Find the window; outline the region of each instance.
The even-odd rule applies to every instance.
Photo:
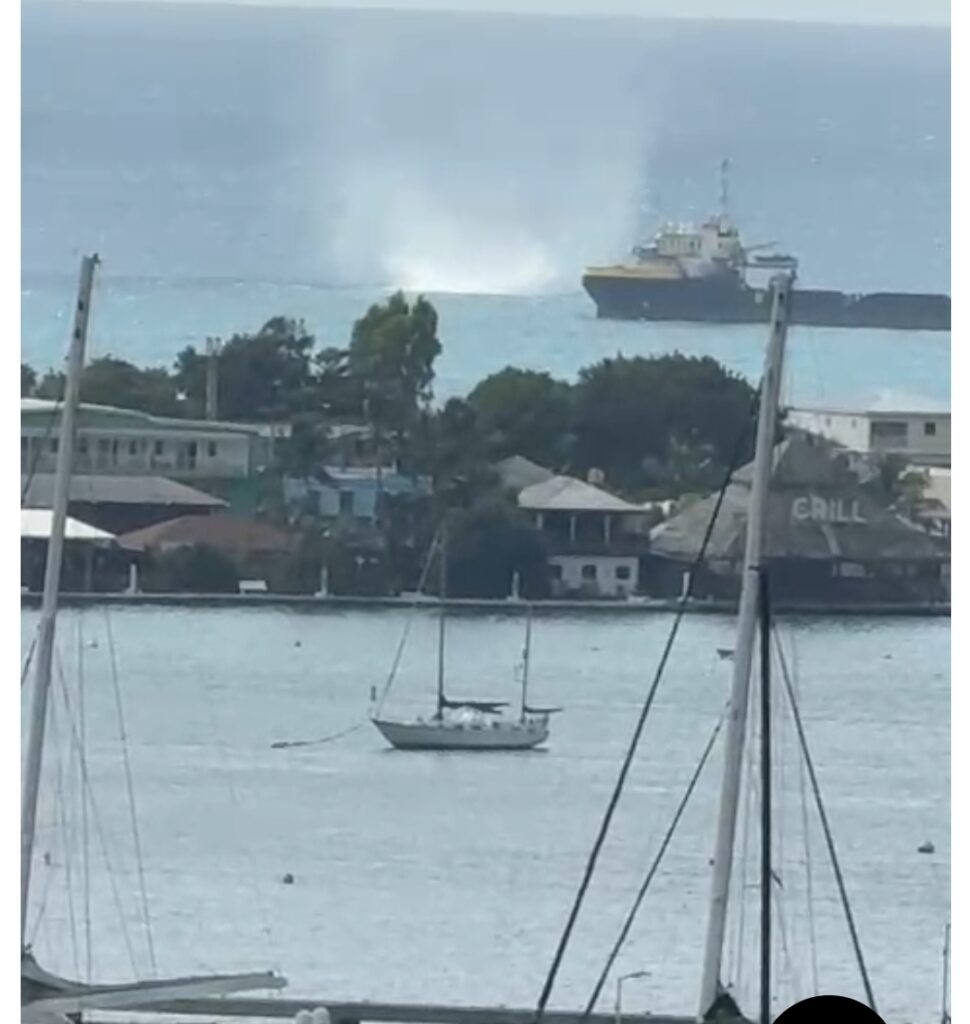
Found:
[[[52,454],[57,454],[59,447],[59,438],[51,438],[49,444],[49,449]]]
[[[859,563],[849,562],[843,562],[838,564],[837,569],[839,575],[845,578],[865,578],[867,574],[865,566]]]
[[[937,430],[937,425],[935,421],[924,421],[924,435],[928,437],[936,436]]]
[[[128,446],[129,454],[133,456],[137,455],[138,451],[138,442],[134,440],[130,441]]]
[[[896,421],[886,420],[871,423],[871,437],[873,442],[905,443],[907,439],[907,424],[903,421]]]
[[[27,453],[29,446],[29,442],[28,437],[22,436],[21,441],[21,447],[22,453]]]
[[[80,454],[87,454],[88,450],[88,442],[87,438],[82,437],[78,439],[77,445],[77,449]]]
[[[629,580],[631,576],[630,566],[625,565],[616,566],[615,575],[618,580]]]
[[[209,458],[215,458],[217,454],[217,443],[214,441],[210,441],[208,444],[208,454]]]
[[[154,451],[155,455],[162,455],[164,451],[164,442],[160,440],[156,440],[154,444]]]
[[[98,439],[98,450],[100,454],[107,454],[110,450],[110,441],[107,439]]]
[[[562,580],[563,576],[563,568],[561,564],[557,563],[550,563],[549,568],[550,576],[552,580]]]
[[[350,490],[341,490],[339,493],[339,511],[341,515],[352,515],[354,510],[354,493]]]
[[[594,564],[586,564],[582,566],[581,575],[583,580],[597,580],[597,566]]]

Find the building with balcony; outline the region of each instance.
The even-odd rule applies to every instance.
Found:
[[[141,411],[82,403],[78,410],[73,473],[77,475],[161,476],[190,481],[250,478],[267,465],[272,457],[276,435],[264,426],[246,425],[155,416]],[[43,399],[21,398],[21,475],[49,474],[55,471],[60,433],[60,403]]]
[[[549,552],[548,561],[551,589],[554,596],[602,597],[621,598],[635,593],[639,586],[641,557],[647,550],[646,514],[642,508],[627,502],[595,485],[568,476],[552,475],[546,479],[523,488],[518,495],[518,505],[531,519],[544,538]]]

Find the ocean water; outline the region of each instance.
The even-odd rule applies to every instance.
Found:
[[[292,993],[313,997],[534,1006],[671,620],[667,614],[612,617],[556,613],[536,618],[531,673],[536,701],[561,704],[546,753],[486,757],[392,752],[364,718],[370,687],[383,685],[408,617],[400,610],[102,609],[62,613],[30,931],[42,964],[66,974],[101,979],[151,975],[122,758],[127,746],[135,792],[153,941],[159,972],[277,968],[290,977]],[[780,626],[880,1011],[887,1021],[938,1021],[943,929],[949,915],[949,623],[943,620],[783,619]],[[725,616],[690,616],[684,623],[551,1003],[575,1007],[585,1000],[726,698],[731,670],[715,649],[732,646],[734,622]],[[777,1009],[814,991],[813,929],[818,989],[860,996],[861,989],[814,811],[803,828],[802,786],[791,720],[776,707],[775,757],[777,901]],[[625,988],[626,1008],[689,1013],[695,1010],[721,749],[716,747],[616,968],[650,972]],[[457,615],[448,633],[448,680],[453,694],[512,699],[524,625],[513,616]],[[756,1006],[757,834],[753,787],[746,784],[726,968],[745,1007]],[[425,712],[433,696],[434,613],[418,611],[386,711]],[[94,794],[86,825],[81,813],[68,703]],[[275,751],[272,742],[323,736],[361,725],[337,743]],[[22,613],[24,651],[36,625],[36,612]],[[122,744],[113,677],[116,670],[127,740]],[[814,913],[807,913],[808,864],[811,868]],[[932,856],[916,852],[927,838],[936,845]]]
[[[112,353],[137,362],[166,363],[186,344],[255,327],[274,314],[303,317],[324,344],[343,344],[355,317],[394,286],[430,293],[443,315],[438,398],[467,391],[481,376],[509,364],[546,368],[565,377],[604,355],[670,351],[709,353],[749,376],[758,373],[764,339],[759,329],[598,322],[578,283],[585,264],[619,258],[661,218],[695,219],[716,205],[720,159],[733,159],[731,206],[749,242],[772,241],[800,256],[803,282],[847,289],[949,290],[949,36],[945,31],[321,10],[189,5],[71,3],[55,0],[23,4],[22,356],[44,368],[64,352],[79,255],[96,248],[104,260],[92,322],[92,355]],[[788,396],[798,402],[949,404],[949,334],[801,329],[793,332]]]

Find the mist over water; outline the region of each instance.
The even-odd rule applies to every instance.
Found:
[[[477,294],[524,294],[575,287],[576,270],[592,254],[605,257],[626,250],[635,228],[650,121],[636,78],[636,53],[627,47],[611,65],[604,65],[600,47],[591,49],[588,26],[520,19],[349,16],[346,12],[332,18],[327,37],[329,59],[319,64],[310,88],[321,117],[314,127],[319,173],[311,198],[325,277],[344,284],[376,281],[415,290]]]

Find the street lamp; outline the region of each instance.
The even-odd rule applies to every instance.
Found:
[[[625,981],[640,978],[647,977],[650,972],[643,970],[624,974],[619,976],[616,981],[616,990],[614,1010],[615,1024],[622,1024],[622,988]]]

